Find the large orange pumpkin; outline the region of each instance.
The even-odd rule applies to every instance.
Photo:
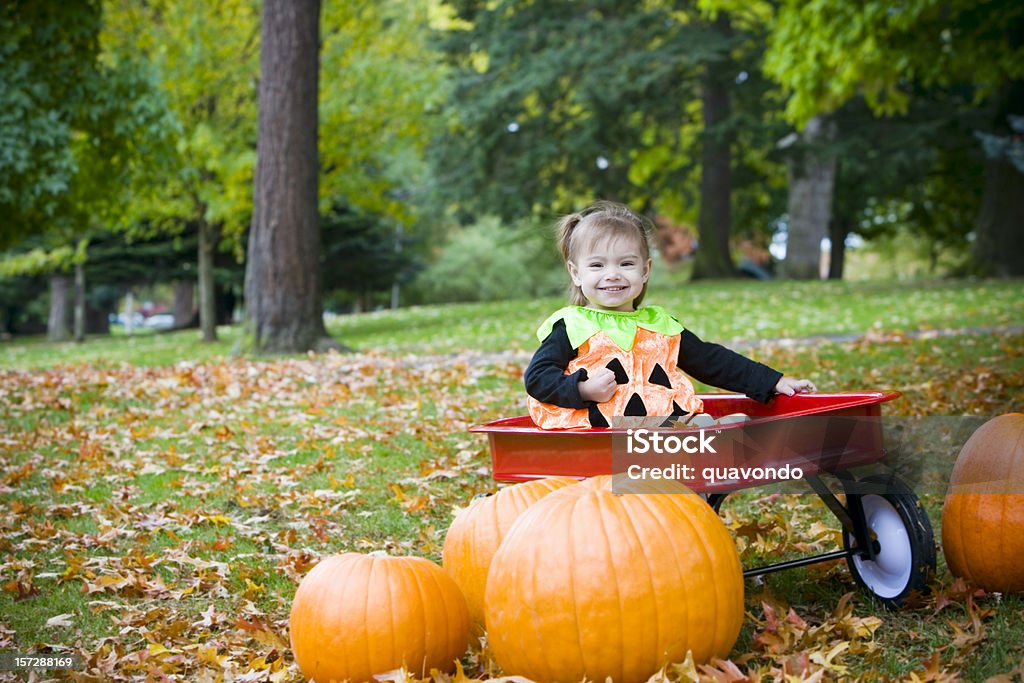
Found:
[[[992,591],[1024,591],[1024,414],[1012,413],[993,418],[976,430],[962,448],[951,475],[950,488],[944,503],[942,523],[943,550],[950,570],[953,574],[970,580],[979,586]]]
[[[355,683],[373,680],[372,676],[404,666],[418,678],[426,677],[432,668],[451,671],[457,659],[464,654],[468,644],[470,620],[463,596],[453,581],[439,566],[423,558],[379,556],[348,553],[325,558],[304,577],[295,595],[290,616],[290,637],[294,657],[303,675],[320,683],[349,680]]]
[[[702,499],[676,483],[659,486],[660,492],[612,493],[611,477],[597,477],[552,493],[523,513],[507,534],[492,561],[486,588],[486,621],[491,651],[505,672],[543,681],[613,680],[620,683],[646,680],[667,662],[684,660],[689,649],[697,662],[728,655],[738,636],[743,620],[743,574],[734,542],[722,521]]]
[[[471,617],[479,627],[484,624],[484,594],[488,572],[492,558],[508,530],[519,516],[533,504],[555,490],[576,483],[574,478],[554,477],[531,481],[507,487],[490,496],[476,499],[456,516],[449,528],[444,543],[442,563],[444,568],[461,588],[467,602]]]

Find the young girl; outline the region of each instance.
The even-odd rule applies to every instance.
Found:
[[[600,202],[581,212],[564,217],[558,225],[558,243],[572,281],[571,306],[555,311],[537,331],[541,343],[525,373],[530,415],[537,426],[546,429],[610,426],[613,416],[677,416],[703,412],[703,406],[686,374],[709,385],[744,393],[763,404],[777,393],[789,395],[816,389],[810,381],[789,379],[777,371],[719,345],[702,341],[660,306],[641,306],[651,269],[648,223],[626,207],[608,202]]]

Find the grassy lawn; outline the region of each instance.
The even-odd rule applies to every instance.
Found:
[[[0,553],[0,650],[30,652],[48,648],[80,654],[91,673],[86,680],[181,679],[301,680],[287,647],[287,614],[298,579],[323,555],[347,550],[418,554],[438,561],[451,514],[476,493],[493,490],[485,442],[465,430],[475,423],[525,412],[520,376],[537,326],[561,300],[402,309],[333,319],[330,331],[360,352],[262,359],[238,353],[240,331],[223,327],[218,343],[204,346],[193,331],[135,337],[92,338],[79,345],[17,340],[0,343]],[[900,415],[995,415],[1024,407],[1024,282],[901,283],[708,283],[653,289],[647,301],[664,305],[704,338],[728,343],[793,338],[746,348],[745,353],[828,390],[894,388],[905,394],[886,409]],[[941,556],[934,597],[914,610],[889,614],[856,588],[844,566],[836,564],[787,571],[746,583],[748,619],[731,661],[753,678],[824,671],[824,679],[980,680],[1017,670],[1024,658],[1024,599],[976,593],[949,575]],[[835,534],[820,533],[828,514],[815,497],[754,491],[729,498],[723,512],[749,565],[835,545]],[[938,538],[942,495],[922,495]],[[823,334],[856,334],[851,341],[799,340]],[[479,676],[487,663],[470,657],[466,674]]]

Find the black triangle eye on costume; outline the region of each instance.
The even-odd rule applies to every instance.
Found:
[[[668,388],[673,388],[666,372],[660,364],[656,364],[648,380],[649,383],[659,385]]]
[[[618,384],[627,384],[629,380],[628,376],[620,360],[616,358],[614,358],[607,363],[606,367],[614,372],[617,385]]]

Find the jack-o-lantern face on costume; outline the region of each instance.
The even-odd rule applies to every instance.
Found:
[[[608,427],[615,416],[669,416],[702,411],[703,405],[689,380],[677,367],[682,326],[660,307],[646,307],[634,312],[624,313],[569,307],[556,312],[541,328],[538,335],[548,333],[556,320],[564,320],[571,344],[577,349],[577,356],[570,361],[565,373],[571,374],[584,367],[589,373],[606,367],[615,372],[618,388],[608,401],[583,409],[564,408],[529,399],[530,414],[537,426],[546,429],[562,429],[586,427]]]

